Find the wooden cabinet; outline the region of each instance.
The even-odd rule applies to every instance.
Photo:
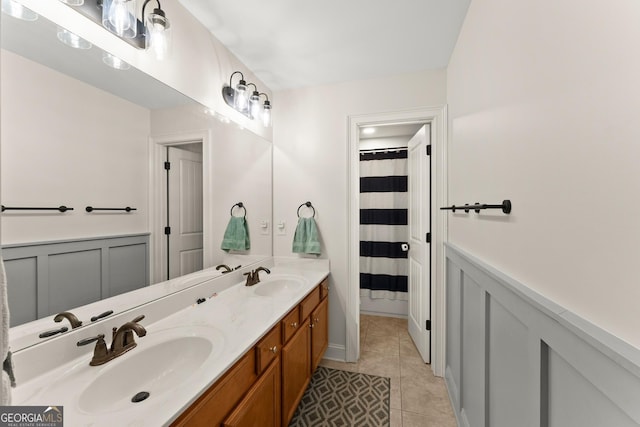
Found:
[[[309,321],[311,329],[311,373],[313,373],[321,360],[324,353],[328,346],[328,298],[324,298],[317,307],[311,314]]]
[[[251,389],[247,395],[224,422],[223,427],[279,427],[281,424],[281,378],[280,361],[279,358],[274,360],[269,367]]]
[[[301,398],[309,383],[311,374],[310,367],[310,327],[301,327],[283,348],[281,356],[282,358],[282,425],[287,426],[293,415]]]
[[[249,351],[220,379],[174,422],[172,426],[277,427],[288,425],[328,345],[328,280],[326,279],[316,287],[295,307],[291,310]]]
[[[242,397],[256,381],[257,377],[256,373],[255,352],[251,350],[239,361],[218,381],[184,412],[180,416],[171,426],[205,427],[220,426],[226,415],[235,407]]]

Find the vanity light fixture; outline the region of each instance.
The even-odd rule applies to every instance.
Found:
[[[38,19],[38,14],[27,8],[21,4],[13,0],[2,0],[1,7],[2,12],[6,14],[15,18],[27,21],[34,21]]]
[[[262,118],[263,125],[267,127],[271,126],[271,105],[267,95],[258,91],[257,86],[253,83],[247,83],[241,71],[236,71],[231,74],[229,84],[224,86],[222,90],[223,98],[227,104],[250,119]],[[267,98],[262,107],[262,115],[260,111],[260,96],[263,95]],[[234,88],[233,84],[233,78],[235,74],[240,74],[240,79]],[[250,96],[248,92],[248,86],[253,86],[254,89]]]
[[[60,0],[71,6],[80,13],[95,22],[101,25],[126,42],[137,48],[151,51],[157,59],[164,59],[170,50],[171,42],[171,26],[159,0],[145,0],[142,5],[140,17],[136,14],[139,9],[137,0]],[[156,2],[158,7],[147,9],[147,5],[152,1]],[[5,1],[14,1],[12,0],[3,0],[3,6]]]

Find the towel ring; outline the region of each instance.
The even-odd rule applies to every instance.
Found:
[[[247,212],[245,207],[243,203],[241,202],[237,202],[239,203],[234,204],[231,209],[230,211],[230,215],[233,216],[233,211],[236,206],[240,208],[244,209],[244,213],[243,217],[246,218],[246,216]]]
[[[310,201],[306,201],[308,202],[303,203],[299,206],[297,210],[297,215],[299,219],[300,217],[300,209],[304,206],[305,206],[312,209],[313,211],[313,215],[314,219],[315,217],[316,212],[314,207],[313,206]]]

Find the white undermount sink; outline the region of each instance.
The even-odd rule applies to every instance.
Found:
[[[300,288],[304,283],[304,279],[300,277],[291,275],[279,275],[281,276],[270,277],[262,281],[255,285],[254,292],[256,295],[263,296],[285,296]]]

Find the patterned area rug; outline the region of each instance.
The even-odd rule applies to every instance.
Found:
[[[334,427],[338,426],[351,427],[388,427],[390,423],[390,378],[375,376],[332,369],[320,366],[315,372],[288,427]]]

